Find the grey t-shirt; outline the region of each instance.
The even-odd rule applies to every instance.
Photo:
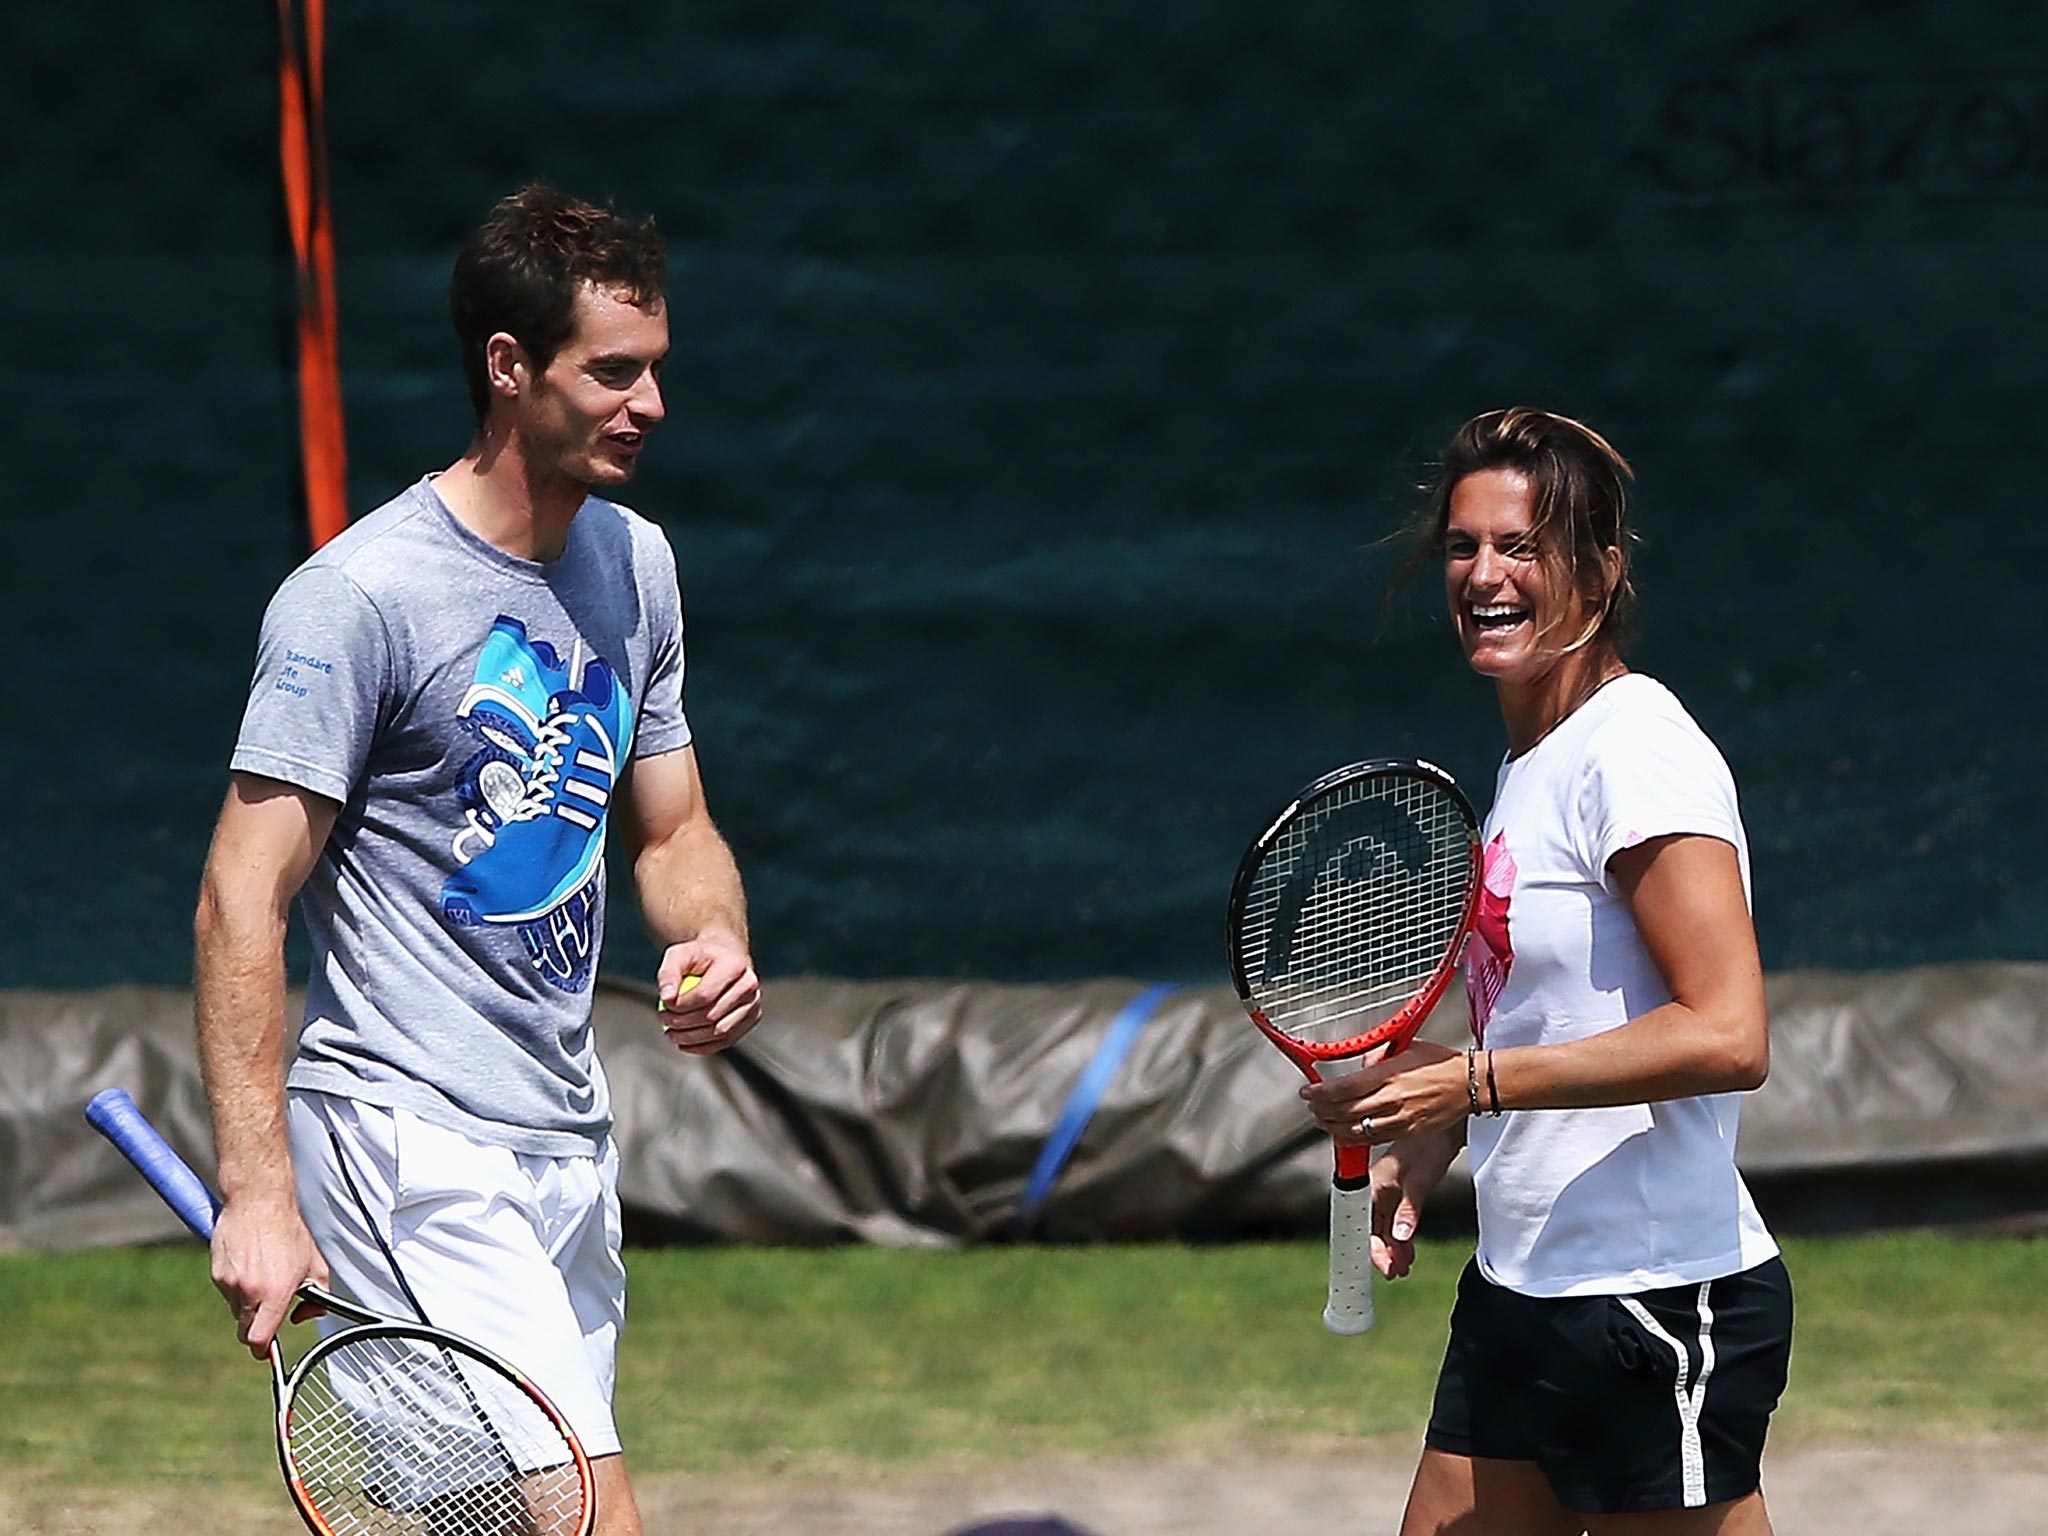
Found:
[[[232,768],[296,784],[341,804],[332,834],[300,896],[315,950],[304,1025],[289,1085],[409,1110],[488,1143],[554,1156],[586,1153],[610,1130],[610,1094],[593,1046],[589,990],[604,932],[606,811],[629,761],[687,746],[681,611],[673,554],[659,528],[628,510],[591,497],[574,518],[563,554],[544,564],[508,556],[462,526],[427,479],[355,524],[290,575],[270,603]]]

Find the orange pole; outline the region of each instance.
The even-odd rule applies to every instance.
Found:
[[[339,364],[334,242],[324,134],[324,0],[304,0],[303,21],[296,0],[278,0],[282,39],[280,62],[280,148],[286,208],[297,277],[297,377],[304,492],[313,547],[317,548],[347,526],[345,437]]]

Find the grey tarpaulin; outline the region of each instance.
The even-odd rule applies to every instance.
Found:
[[[683,1058],[661,1039],[647,993],[600,989],[597,1025],[615,1096],[628,1222],[640,1239],[949,1245],[1004,1235],[1034,1162],[1111,1021],[1143,984],[1123,979],[1051,986],[787,979],[768,984],[768,1019],[740,1049],[712,1059]],[[1968,1217],[2029,1221],[2048,1214],[2048,965],[2003,964],[1863,974],[1787,973],[1772,977],[1772,1077],[1746,1105],[1740,1159],[1772,1219],[1835,1226]],[[1029,1230],[1047,1240],[1234,1237],[1316,1231],[1324,1221],[1329,1154],[1294,1100],[1300,1076],[1245,1024],[1228,988],[1198,986],[1167,995],[1131,1046]],[[0,1246],[77,1246],[176,1237],[183,1229],[85,1124],[81,1106],[101,1086],[124,1085],[203,1172],[212,1164],[184,991],[118,988],[95,992],[0,992]],[[1454,996],[1431,1024],[1432,1037],[1457,1041],[1464,1011]],[[1455,1184],[1441,1194],[1438,1221],[1458,1222],[1470,1192]]]

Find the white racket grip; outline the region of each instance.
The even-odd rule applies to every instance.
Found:
[[[1372,1295],[1371,1234],[1372,1192],[1368,1184],[1349,1189],[1333,1182],[1331,1187],[1328,1298],[1323,1320],[1328,1331],[1343,1336],[1359,1335],[1373,1328],[1375,1317]]]

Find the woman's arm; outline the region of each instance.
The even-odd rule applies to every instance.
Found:
[[[1302,1095],[1324,1127],[1342,1139],[1381,1142],[1452,1125],[1471,1111],[1472,1067],[1476,1067],[1481,1109],[1533,1109],[1633,1104],[1756,1088],[1768,1071],[1768,1031],[1762,970],[1733,845],[1699,833],[1655,837],[1616,854],[1609,863],[1649,955],[1673,995],[1672,1001],[1600,1034],[1573,1041],[1480,1052],[1474,1064],[1461,1052],[1415,1051],[1303,1090]],[[1370,1137],[1356,1136],[1354,1128],[1369,1117]]]
[[[1734,846],[1718,838],[1689,834],[1654,838],[1618,853],[1609,861],[1647,953],[1674,996],[1672,1001],[1601,1034],[1552,1045],[1501,1050],[1491,1062],[1502,1108],[1579,1107],[1649,1102],[1757,1088],[1768,1075],[1769,1043],[1763,974]]]

